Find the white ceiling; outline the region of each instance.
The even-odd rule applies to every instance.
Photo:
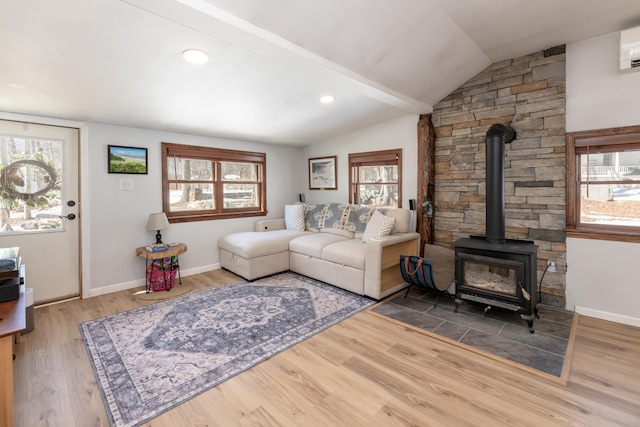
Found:
[[[0,5],[0,111],[266,142],[305,145],[405,114],[429,113],[436,102],[494,62],[640,25],[640,0],[193,0],[1,0]],[[200,48],[210,53],[210,62],[199,66],[184,62],[180,53],[187,48]],[[318,103],[320,95],[334,93],[337,102],[328,106]]]

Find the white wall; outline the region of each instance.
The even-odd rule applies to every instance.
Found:
[[[88,237],[89,296],[103,294],[144,284],[144,260],[135,256],[135,248],[153,241],[155,232],[145,231],[148,214],[162,210],[160,143],[167,142],[263,152],[267,153],[267,204],[269,211],[267,218],[284,217],[284,205],[297,201],[298,193],[304,193],[308,202],[348,201],[348,153],[399,148],[403,148],[403,206],[408,208],[408,199],[417,197],[417,115],[408,115],[302,148],[196,136],[91,123],[89,127],[88,184],[91,190],[88,202],[90,216]],[[185,242],[190,249],[180,258],[181,270],[187,274],[219,268],[218,238],[232,232],[252,230],[254,222],[263,217],[172,224],[168,230],[163,231],[163,242]],[[108,144],[142,147],[148,147],[149,175],[130,175],[108,174],[106,156]],[[322,191],[308,189],[308,158],[337,155],[338,190]],[[122,191],[117,188],[119,178],[133,179],[134,191]]]
[[[638,99],[640,99],[640,71],[629,73],[619,73],[619,32],[568,45],[566,66],[567,78],[567,103],[566,122],[567,132],[607,128],[621,126],[635,126],[640,125],[640,116],[638,106]]]
[[[348,154],[352,153],[402,148],[403,152],[402,177],[402,207],[408,209],[409,205],[408,199],[417,199],[417,125],[419,117],[415,115],[406,115],[401,117],[352,132],[320,142],[304,148],[302,154],[303,161],[307,162],[301,172],[300,179],[304,186],[302,192],[306,195],[306,203],[349,202],[349,171]],[[338,181],[337,190],[308,190],[308,158],[337,155],[337,175]]]
[[[640,126],[640,110],[637,103],[640,98],[640,72],[619,74],[619,32],[567,45],[567,132],[625,126]],[[640,326],[640,312],[636,303],[640,300],[639,272],[634,264],[640,257],[640,244],[567,238],[567,308],[592,316]]]
[[[262,152],[267,154],[267,206],[269,210],[268,218],[275,218],[284,216],[284,205],[295,201],[303,187],[298,178],[305,160],[301,160],[301,148],[163,132],[91,123],[89,127],[88,183],[90,190],[88,204],[89,224],[88,243],[88,258],[83,262],[89,262],[89,296],[97,295],[144,284],[144,259],[135,256],[135,248],[153,242],[155,233],[145,230],[149,213],[162,211],[160,143],[165,142]],[[164,242],[182,242],[188,245],[188,252],[180,256],[181,271],[187,274],[210,270],[219,267],[218,238],[231,232],[252,230],[254,222],[265,217],[244,218],[171,224],[170,228],[162,232]],[[149,175],[124,175],[107,173],[107,148],[108,144],[142,147],[148,148]],[[133,179],[134,191],[122,191],[117,188],[119,178]]]

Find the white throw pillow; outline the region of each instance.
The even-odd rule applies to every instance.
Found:
[[[304,209],[304,205],[300,204],[296,205],[285,205],[285,225],[287,230],[304,231],[305,227]]]
[[[365,230],[361,239],[365,242],[372,239],[378,239],[382,237],[386,236],[390,234],[393,228],[395,221],[395,219],[384,215],[378,211],[375,211],[371,216],[368,222]]]

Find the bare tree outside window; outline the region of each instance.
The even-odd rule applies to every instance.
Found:
[[[401,207],[401,175],[402,149],[349,154],[350,170],[350,202],[375,207]]]
[[[266,199],[265,154],[196,146],[163,143],[163,177],[163,206],[169,220],[173,222],[204,220],[223,218],[266,215]]]
[[[58,140],[19,138],[8,135],[0,135],[0,233],[28,233],[61,228],[63,223],[60,217],[62,210],[61,202],[62,194],[60,175],[62,168],[62,158],[63,142]]]

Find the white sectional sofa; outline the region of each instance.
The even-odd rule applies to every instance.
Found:
[[[411,229],[411,211],[404,209],[378,209],[349,204],[329,203],[318,205],[289,205],[285,207],[285,218],[281,219],[257,221],[254,231],[230,234],[218,240],[221,267],[250,280],[289,270],[334,285],[358,294],[380,299],[406,286],[399,269],[399,255],[417,255],[420,247],[420,235]]]

